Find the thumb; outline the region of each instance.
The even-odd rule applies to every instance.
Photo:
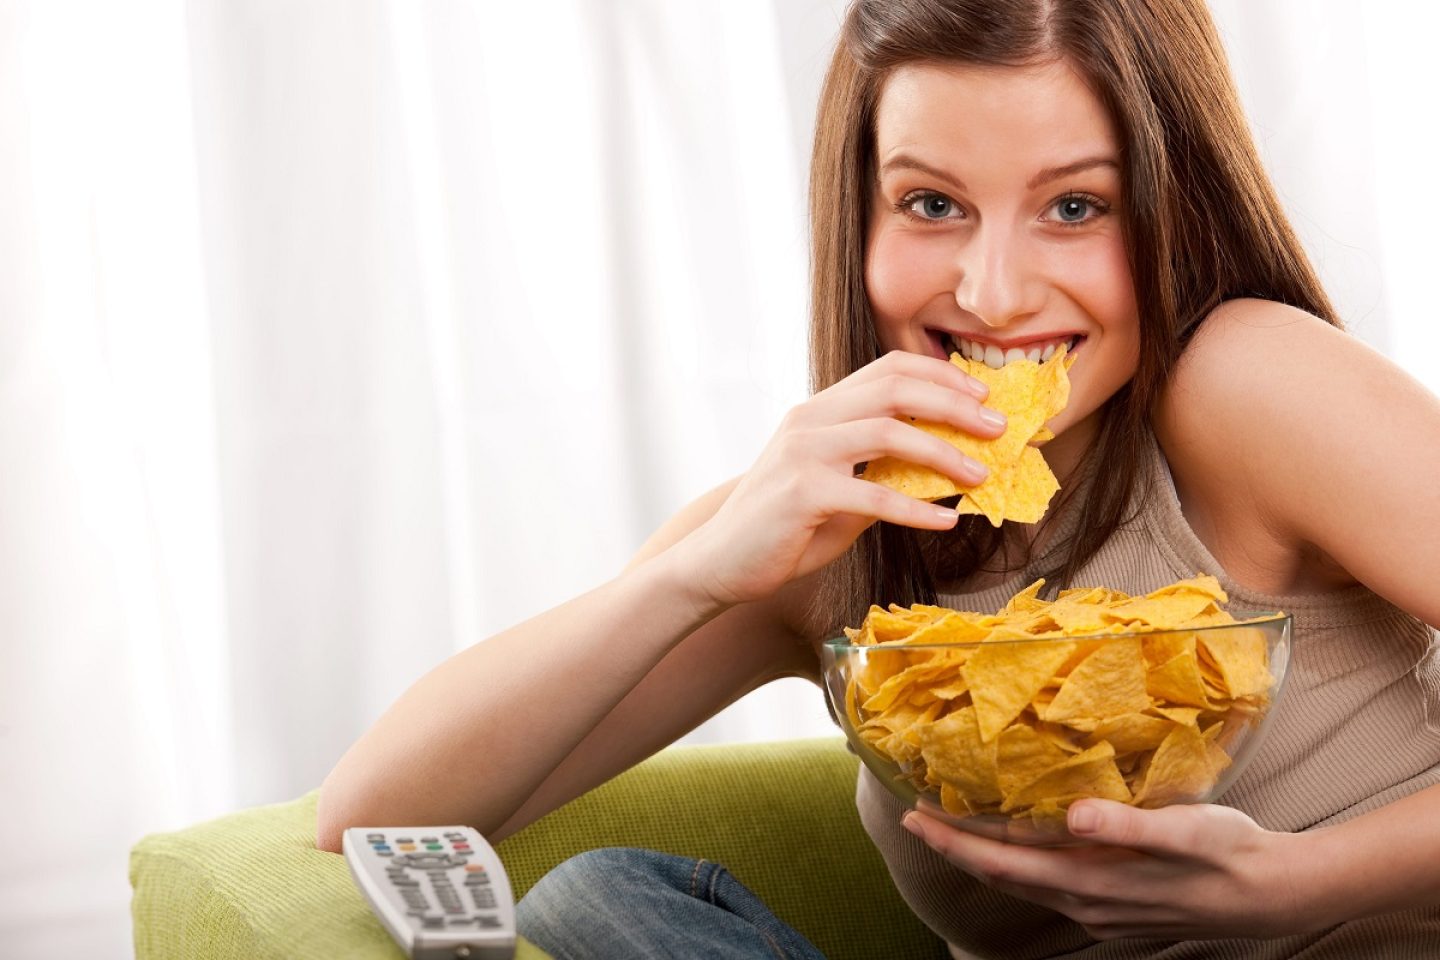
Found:
[[[1143,809],[1115,801],[1091,798],[1073,803],[1067,813],[1067,828],[1073,835],[1099,844],[1124,847],[1150,853],[1194,855],[1202,832],[1203,809],[1198,806],[1181,804],[1158,809]]]

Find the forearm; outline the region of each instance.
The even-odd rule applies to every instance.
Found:
[[[318,841],[322,849],[338,849],[339,832],[353,823],[469,823],[487,835],[500,826],[575,747],[675,644],[720,612],[701,600],[681,579],[673,555],[665,552],[637,565],[604,585],[454,655],[411,686],[343,756],[322,785]]]
[[[1324,926],[1371,916],[1440,904],[1440,786],[1433,786],[1346,822],[1295,836],[1306,840],[1307,855],[1298,862],[1301,872],[1294,882]]]

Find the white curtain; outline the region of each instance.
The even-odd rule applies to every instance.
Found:
[[[125,956],[129,941],[126,851],[141,835],[304,793],[407,686],[450,654],[605,581],[677,507],[748,466],[787,409],[804,399],[807,280],[806,175],[816,96],[844,5],[842,0],[489,4],[264,0],[0,0],[0,669],[1,812],[19,837],[0,869],[0,952],[9,957]],[[1406,4],[1215,2],[1270,171],[1352,329],[1440,390],[1423,350],[1438,345],[1423,281],[1438,253],[1419,164],[1436,153],[1429,117],[1438,71],[1420,46],[1435,27]],[[687,737],[689,743],[831,734],[817,691],[788,680],[756,693]]]

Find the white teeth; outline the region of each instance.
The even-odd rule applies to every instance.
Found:
[[[1061,345],[1066,345],[1068,352],[1073,352],[1080,339],[1078,335],[1067,340],[1057,340],[1049,343],[1042,348],[1038,346],[1025,350],[1014,348],[1004,350],[992,345],[986,345],[960,337],[953,337],[952,342],[959,353],[967,359],[978,362],[983,362],[993,368],[997,369],[1013,361],[1027,359],[1033,362],[1044,362],[1049,360]]]

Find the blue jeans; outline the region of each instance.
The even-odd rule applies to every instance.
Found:
[[[539,880],[517,904],[517,932],[558,960],[775,960],[824,960],[823,956],[806,938],[773,915],[757,897],[717,863],[641,849],[613,847],[586,851],[560,864]]]

